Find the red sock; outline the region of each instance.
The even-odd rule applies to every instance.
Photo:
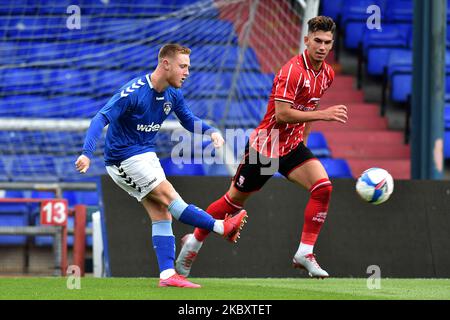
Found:
[[[218,220],[223,220],[226,214],[234,214],[242,209],[242,205],[234,202],[229,198],[228,192],[225,195],[211,204],[209,206],[206,210],[212,217]],[[194,234],[195,238],[199,241],[203,241],[208,235],[210,231],[203,229],[195,228]]]
[[[331,182],[327,179],[321,179],[314,184],[309,190],[311,195],[306,207],[304,217],[304,224],[301,239],[302,244],[314,245],[320,232],[320,230],[326,218],[330,199],[332,190]]]

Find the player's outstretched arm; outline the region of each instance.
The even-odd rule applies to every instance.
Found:
[[[85,142],[83,146],[82,154],[78,158],[75,163],[76,170],[82,173],[86,173],[89,168],[90,164],[90,160],[92,157],[95,150],[96,145],[97,141],[100,137],[103,129],[109,122],[107,118],[102,113],[98,113],[92,120],[89,128],[86,135]]]
[[[291,108],[291,104],[286,102],[275,101],[275,115],[277,123],[297,123],[315,121],[321,120],[326,121],[335,121],[343,123],[347,123],[346,122],[348,118],[347,113],[347,107],[344,105],[335,105],[322,110],[310,111],[302,111]]]

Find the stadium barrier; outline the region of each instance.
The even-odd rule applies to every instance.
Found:
[[[0,226],[0,235],[30,235],[34,236],[39,235],[50,235],[55,238],[53,243],[54,261],[54,271],[53,276],[59,276],[64,275],[67,268],[67,228],[62,226],[22,226],[12,227]]]
[[[27,235],[31,236],[44,235],[49,235],[54,237],[53,246],[55,271],[53,275],[58,276],[65,276],[68,265],[67,249],[68,247],[67,241],[68,231],[67,225],[59,226],[40,226],[0,226],[0,235]],[[80,269],[80,275],[84,277],[85,273],[84,260],[85,260],[86,214],[87,210],[85,205],[76,205],[73,209],[68,210],[68,214],[75,217],[73,253],[73,264],[78,266]],[[0,203],[42,203],[46,201],[51,201],[56,199],[13,198],[0,199]]]
[[[356,195],[354,179],[334,179],[333,192],[328,217],[314,250],[321,265],[334,277],[368,277],[369,266],[379,266],[382,277],[411,278],[450,278],[450,242],[448,236],[450,225],[450,187],[447,181],[396,180],[394,193],[386,203],[377,206],[364,202]],[[272,178],[261,191],[253,195],[245,205],[250,216],[237,244],[232,244],[213,234],[205,242],[192,270],[192,277],[300,277],[300,271],[292,268],[291,261],[299,243],[305,207],[310,194],[282,178]],[[108,242],[110,271],[112,276],[129,277],[158,277],[158,267],[151,241],[151,222],[141,205],[112,182],[106,175],[102,180],[102,190]],[[186,202],[204,208],[224,194],[230,184],[230,179],[223,177],[179,177],[168,178]],[[194,231],[191,227],[174,220],[173,229],[177,245],[177,254],[180,249],[179,241],[184,234]]]
[[[79,204],[71,208],[67,208],[67,214],[66,221],[69,216],[74,216],[74,224],[73,229],[68,227],[67,223],[60,225],[42,225],[16,226],[0,226],[0,235],[12,235],[41,236],[48,235],[53,237],[52,248],[54,259],[53,263],[54,267],[53,276],[65,276],[68,266],[68,235],[73,234],[74,237],[72,255],[72,264],[78,266],[81,276],[85,276],[86,235],[92,234],[92,230],[86,227],[88,206]],[[56,198],[0,198],[0,203],[25,203],[23,204],[37,203],[42,207],[42,203],[53,202],[60,200],[65,201],[62,197],[62,190],[91,190],[96,188],[96,183],[58,183],[54,184],[40,183],[0,183],[0,189],[32,190],[49,191],[55,191]],[[26,264],[28,264],[32,248],[25,246],[25,256]],[[28,273],[28,265],[23,270],[24,273]],[[2,272],[0,267],[0,273]]]

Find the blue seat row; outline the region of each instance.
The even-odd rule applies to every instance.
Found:
[[[78,5],[82,9],[82,13],[96,15],[133,14],[138,16],[143,15],[155,16],[169,14],[181,9],[186,6],[195,4],[198,0],[153,0],[150,2],[145,2],[133,0],[128,1],[122,0],[110,0],[106,1],[90,0],[48,0],[36,3],[34,0],[18,0],[13,2],[6,0],[0,0],[0,15],[15,14],[41,14],[65,15],[67,8],[71,5]],[[209,10],[211,16],[218,14],[216,9],[211,5]]]
[[[0,49],[0,63],[4,64],[39,63],[48,63],[57,60],[62,60],[62,64],[68,66],[75,65],[79,68],[114,69],[126,70],[131,69],[145,69],[157,67],[157,58],[160,45],[143,45],[126,43],[120,44],[108,44],[69,42],[58,43],[35,41],[31,43],[29,41],[19,42],[2,42]],[[213,70],[235,69],[242,55],[240,70],[259,70],[260,66],[254,50],[250,48],[244,49],[236,45],[227,46],[221,45],[206,45],[191,45],[191,66],[192,70],[204,69]]]
[[[0,159],[1,167],[4,171],[0,175],[7,181],[14,181],[18,182],[23,181],[51,182],[64,181],[82,181],[90,179],[106,173],[103,159],[99,157],[94,157],[91,161],[91,165],[89,171],[85,174],[81,175],[76,171],[74,166],[77,156],[69,156],[57,157],[45,155],[21,155],[19,156],[2,156]]]
[[[0,72],[0,94],[7,96],[27,94],[70,95],[83,95],[93,98],[102,98],[110,96],[129,80],[143,73],[130,72],[115,70],[93,70],[61,69],[38,69],[26,68],[24,69],[17,69]],[[192,72],[183,89],[185,97],[212,96],[228,97],[232,87],[239,98],[248,97],[267,97],[271,89],[274,74],[264,74],[257,72],[241,72],[235,80],[231,72],[218,73],[214,72]],[[61,110],[60,106],[55,106],[56,110]]]
[[[2,147],[2,156],[12,155],[33,154],[46,154],[54,156],[61,156],[80,153],[84,144],[85,132],[83,131],[0,131],[0,144]],[[98,141],[95,154],[100,156],[103,152],[104,144],[104,133]]]
[[[34,225],[39,225],[39,205],[35,203],[4,203],[0,201],[0,226],[27,226],[31,223]],[[98,207],[99,203],[99,196],[97,191],[86,191],[64,190],[62,197],[68,200],[69,207],[79,204]],[[1,193],[4,198],[39,198],[44,199],[51,198],[55,198],[55,192],[30,190],[26,191],[16,190],[6,190]],[[0,245],[24,245],[27,237],[19,235],[17,236],[0,236]],[[53,242],[53,237],[49,236],[38,236],[34,238],[35,245],[51,245]],[[74,223],[74,216],[68,217],[68,227],[73,229]],[[87,236],[86,241],[88,246],[92,246],[92,236]],[[73,246],[73,236],[68,236],[68,242],[69,246]],[[88,221],[87,227],[92,227],[92,222]]]
[[[392,50],[387,61],[386,68],[388,82],[391,88],[390,95],[393,102],[407,102],[408,98],[412,93],[412,84],[413,62],[412,51],[405,49],[399,49],[395,50]],[[446,86],[445,91],[448,95],[450,92],[450,51],[446,51]]]
[[[238,40],[231,21],[216,19],[197,19],[193,17],[180,18],[160,17],[140,19],[136,17],[118,17],[118,18],[83,15],[80,24],[80,29],[68,29],[66,24],[67,16],[64,10],[62,14],[51,16],[41,15],[29,16],[13,15],[2,17],[0,24],[0,34],[3,39],[12,41],[25,40],[48,42],[60,42],[64,40],[75,40],[80,39],[84,41],[109,42],[125,41],[142,43],[142,39],[146,39],[146,43],[165,42],[181,42],[187,44],[193,44],[197,43],[208,44],[217,43],[238,45]]]
[[[203,176],[208,174],[223,175],[230,175],[224,165],[205,165],[193,163],[189,164],[182,164],[174,163],[170,158],[161,159],[161,163],[167,176],[181,176],[192,175]],[[350,167],[345,159],[319,158],[330,178],[352,178],[352,173]]]

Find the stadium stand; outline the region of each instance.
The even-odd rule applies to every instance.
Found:
[[[161,43],[168,41],[178,41],[189,44],[192,49],[191,59],[194,72],[184,88],[185,96],[196,114],[207,117],[224,128],[252,128],[256,126],[264,113],[266,100],[272,86],[273,72],[262,72],[268,68],[258,62],[270,57],[261,50],[259,35],[252,33],[250,46],[239,40],[243,27],[234,12],[228,8],[214,8],[209,1],[155,1],[150,5],[120,1],[99,2],[93,1],[74,2],[84,8],[82,32],[67,31],[65,17],[58,14],[69,5],[69,1],[49,1],[36,7],[30,6],[21,10],[21,1],[15,6],[3,3],[1,13],[4,18],[0,23],[2,38],[1,55],[6,65],[15,67],[1,70],[0,98],[3,106],[0,110],[0,117],[38,118],[91,118],[119,86],[142,71],[156,65],[157,51]],[[0,131],[0,140],[5,141],[5,153],[9,158],[1,168],[1,179],[16,181],[36,180],[50,181],[75,181],[80,176],[68,169],[82,146],[84,135],[79,132]],[[105,172],[101,167],[101,151],[104,143],[103,138],[97,149],[99,159],[94,159],[89,178]],[[198,9],[209,7],[200,18],[183,13],[189,6],[194,6]],[[223,168],[216,171],[205,166],[202,170],[185,170],[183,174],[196,174],[224,172]],[[317,148],[320,157],[331,156],[322,137]],[[169,154],[168,144],[160,144],[163,154]],[[180,170],[167,163],[167,171],[176,173]],[[22,161],[15,160],[19,156],[27,155]],[[7,11],[3,10],[6,5],[11,9]],[[5,60],[6,52],[11,57]]]
[[[300,38],[299,18],[286,1],[268,8],[273,0],[264,0],[257,10],[254,23],[259,26],[247,34],[246,23],[250,19],[249,10],[235,10],[238,4],[211,5],[214,1],[161,0],[148,3],[121,0],[39,1],[39,6],[29,0],[11,1],[0,0],[0,119],[90,119],[125,82],[154,68],[157,63],[157,52],[162,43],[178,41],[192,48],[191,75],[183,90],[187,101],[196,115],[206,118],[222,129],[251,129],[258,124],[265,112],[267,98],[271,90],[274,73],[294,52]],[[364,102],[363,92],[354,89],[354,78],[339,73],[339,65],[332,55],[328,61],[336,67],[336,79],[321,101],[324,106],[340,103],[348,105],[350,119],[346,127],[329,123],[315,123],[308,145],[324,164],[331,178],[355,177],[364,169],[377,163],[391,172],[395,178],[409,178],[409,147],[402,144],[401,133],[388,131],[387,119],[379,116],[379,106]],[[354,50],[360,48],[364,71],[370,76],[382,76],[386,70],[387,74],[396,74],[391,62],[397,54],[406,61],[412,45],[411,16],[407,1],[349,1],[321,1],[323,13],[335,18],[343,36],[344,48]],[[85,132],[64,130],[0,130],[1,157],[0,162],[0,181],[37,181],[58,182],[89,181],[105,173],[102,157],[104,136],[100,140],[88,174],[81,177],[73,168],[73,164],[82,147]],[[189,164],[177,165],[169,158],[173,144],[158,140],[161,162],[167,175],[230,175],[224,165]],[[365,28],[367,6],[375,4],[386,10],[382,32]],[[71,3],[83,7],[81,30],[68,30],[66,26],[66,9]],[[96,206],[99,200],[95,193],[87,195],[74,191],[65,193],[70,207],[80,203]],[[406,93],[391,89],[391,100],[403,100]],[[272,38],[274,20],[279,24],[279,34]],[[450,144],[446,135],[446,157],[450,157]],[[170,141],[170,132],[159,132],[161,136]],[[393,77],[390,81],[403,85],[408,84]],[[237,155],[243,146],[241,142],[234,150]]]

